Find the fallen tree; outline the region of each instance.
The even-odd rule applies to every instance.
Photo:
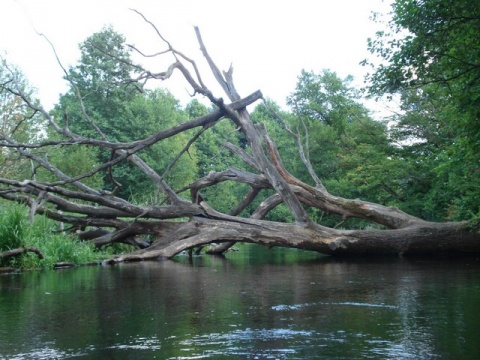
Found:
[[[2,88],[21,99],[24,105],[41,115],[56,134],[51,140],[25,143],[2,133],[0,147],[33,165],[30,178],[16,179],[1,177],[1,198],[29,205],[31,214],[42,214],[59,222],[71,225],[70,229],[83,239],[94,242],[98,247],[115,242],[124,242],[138,246],[140,250],[111,258],[110,263],[172,257],[183,251],[210,245],[208,253],[224,253],[235,241],[260,244],[270,247],[279,246],[310,250],[330,255],[351,255],[356,256],[398,254],[480,253],[480,236],[476,225],[465,222],[435,223],[422,220],[395,208],[356,199],[347,199],[330,194],[316,174],[299,141],[298,150],[315,184],[309,185],[290,174],[284,165],[275,144],[264,127],[253,123],[246,107],[264,99],[260,90],[242,98],[234,86],[232,68],[225,72],[220,71],[206,49],[199,30],[194,28],[203,57],[228,100],[218,97],[205,85],[195,62],[174,48],[160,34],[154,25],[150,24],[168,47],[159,56],[173,55],[175,61],[163,72],[153,73],[143,69],[138,80],[168,80],[174,72],[180,73],[191,87],[193,94],[208,98],[214,109],[210,113],[164,129],[146,138],[128,142],[110,142],[95,123],[95,118],[82,106],[82,94],[77,94],[84,118],[96,130],[97,137],[85,137],[70,131],[67,121],[62,125],[11,81],[1,84]],[[142,159],[142,151],[160,142],[193,129],[198,130],[181,152],[186,152],[205,130],[215,126],[223,119],[232,121],[248,142],[248,151],[234,144],[225,144],[233,154],[241,159],[250,167],[251,171],[229,168],[219,172],[212,172],[187,186],[177,190]],[[115,192],[89,187],[85,180],[101,172],[108,172],[126,161],[143,172],[164,195],[166,202],[152,205],[139,205],[117,196]],[[111,153],[109,160],[82,175],[70,176],[54,166],[45,154],[50,148],[81,145],[95,147]],[[251,191],[227,214],[214,210],[202,197],[202,190],[225,181],[248,185]],[[312,221],[305,207],[314,207],[330,214],[337,214],[344,219],[357,218],[370,221],[381,226],[383,230],[342,230],[323,226]],[[291,224],[263,220],[266,214],[280,204],[285,204],[294,220]],[[238,216],[264,190],[274,191],[248,218]],[[34,169],[45,169],[52,175],[49,181],[36,180]],[[190,191],[190,200],[180,197],[186,191]],[[172,162],[182,154],[172,154]],[[154,240],[150,243],[145,240],[145,235]]]

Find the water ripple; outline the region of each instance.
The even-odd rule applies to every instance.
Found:
[[[289,305],[283,304],[272,306],[272,309],[276,311],[283,311],[298,310],[302,308],[317,306],[331,305],[338,306],[347,306],[370,307],[381,308],[394,309],[398,309],[399,307],[395,305],[369,303],[355,302],[317,302],[315,303],[311,303],[297,304]]]
[[[131,341],[125,344],[116,344],[109,347],[109,348],[114,349],[123,349],[146,350],[160,350],[161,346],[160,341],[156,338],[137,337],[139,338],[135,338]]]
[[[256,355],[263,359],[282,359],[288,356],[289,358],[297,352],[291,341],[299,340],[305,347],[304,339],[314,336],[314,332],[310,331],[296,330],[285,328],[263,329],[252,329],[248,328],[244,330],[236,330],[224,333],[213,333],[195,336],[193,338],[180,341],[179,344],[184,352],[191,353],[187,356],[175,359],[194,359],[210,357],[215,355],[246,356],[251,356]],[[252,347],[254,343],[261,343],[265,344],[266,348]]]

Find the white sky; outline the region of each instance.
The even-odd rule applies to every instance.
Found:
[[[48,109],[57,101],[59,94],[67,89],[62,77],[62,73],[47,42],[36,34],[35,30],[46,35],[54,45],[62,63],[66,66],[75,64],[79,57],[78,44],[106,25],[112,25],[115,30],[125,35],[128,43],[132,43],[149,53],[165,49],[150,27],[135,13],[128,9],[133,8],[143,13],[164,35],[176,48],[200,63],[202,59],[195,41],[193,25],[199,26],[205,43],[211,55],[221,69],[226,71],[233,62],[235,82],[240,95],[245,96],[258,89],[267,97],[284,107],[286,97],[294,90],[297,78],[302,69],[319,72],[323,69],[334,70],[342,78],[350,74],[354,76],[360,86],[363,82],[363,77],[367,70],[358,63],[369,55],[367,51],[367,37],[373,37],[380,26],[370,20],[371,11],[388,12],[390,1],[376,0],[301,0],[289,1],[245,0],[241,1],[213,0],[93,0],[72,1],[61,0],[0,0],[0,52],[12,63],[20,67],[31,83],[36,88],[44,106]],[[178,77],[174,77],[175,86],[170,86],[176,97],[184,101],[188,101],[184,83],[178,83]],[[153,70],[164,70],[159,62]],[[207,79],[207,85],[214,84]]]

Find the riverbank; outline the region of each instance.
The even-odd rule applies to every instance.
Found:
[[[125,251],[125,244],[116,244],[101,250],[96,249],[93,244],[79,240],[62,232],[56,223],[43,216],[35,216],[33,223],[28,221],[28,209],[22,206],[3,202],[0,211],[0,253],[5,253],[14,249],[25,248],[33,249],[37,251],[29,251],[19,252],[13,256],[0,257],[0,272],[6,272],[18,270],[45,269],[53,269],[61,264],[83,265],[88,264],[99,264],[104,260],[119,252]]]

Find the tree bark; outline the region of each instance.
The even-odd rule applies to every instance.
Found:
[[[302,224],[290,224],[267,221],[245,219],[241,221],[229,219],[222,220],[199,218],[194,218],[190,222],[180,225],[178,229],[161,243],[154,244],[147,249],[115,257],[109,262],[136,261],[161,258],[170,258],[183,251],[194,247],[216,243],[246,242],[258,244],[270,247],[284,247],[315,251],[323,254],[337,256],[380,256],[393,255],[398,256],[421,255],[445,255],[478,253],[480,249],[479,235],[474,232],[464,223],[433,223],[425,222],[400,229],[390,230],[338,230],[317,226],[306,226]]]

